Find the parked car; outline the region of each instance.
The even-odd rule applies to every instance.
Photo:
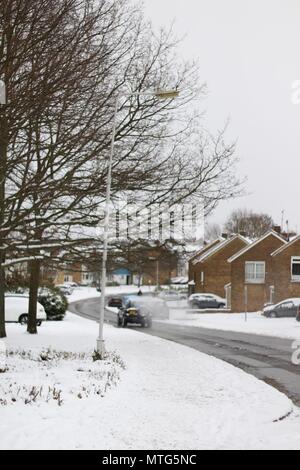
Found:
[[[300,310],[300,298],[290,298],[292,299],[287,299],[274,305],[269,305],[263,309],[263,315],[269,318],[276,318],[289,317],[296,318],[298,321],[298,317]]]
[[[62,285],[69,287],[73,288],[73,289],[78,287],[78,284],[75,282],[64,282],[64,284]]]
[[[197,294],[193,294],[188,297],[188,302],[190,305],[193,301],[194,300],[198,298],[200,298],[204,295],[200,293],[195,293]]]
[[[165,301],[178,301],[186,299],[186,295],[175,291],[162,291],[157,297]]]
[[[110,307],[119,308],[119,309],[123,307],[123,301],[121,297],[113,297],[111,298],[110,298],[107,305]]]
[[[131,299],[125,301],[124,305],[119,309],[118,314],[118,326],[126,327],[129,324],[137,324],[144,328],[146,327],[149,328],[152,326],[152,317],[151,310],[148,306],[142,305],[138,303]]]
[[[62,293],[63,294],[66,296],[68,296],[72,294],[74,289],[71,286],[62,284],[63,285],[57,285],[56,288],[58,288]]]
[[[190,300],[189,298],[189,304],[192,308],[203,309],[216,309],[225,308],[226,306],[226,300],[214,294],[208,294],[204,293],[206,294],[197,294],[197,296],[195,296]]]
[[[28,320],[28,309],[29,297],[24,295],[11,294],[7,294],[5,297],[5,321],[23,324],[27,324]],[[37,303],[37,325],[40,326],[42,322],[47,320],[47,318],[44,307],[39,303]]]

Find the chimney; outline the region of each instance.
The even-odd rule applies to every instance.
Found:
[[[243,237],[247,237],[247,233],[244,231],[240,231],[239,234]]]
[[[228,238],[228,233],[222,233],[222,239],[223,237],[226,241]]]
[[[277,225],[273,227],[273,230],[279,234],[281,234],[281,226]]]

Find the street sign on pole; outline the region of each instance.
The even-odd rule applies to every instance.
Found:
[[[248,320],[248,287],[249,286],[245,285],[244,295],[245,305],[245,322],[249,321]]]
[[[5,105],[6,103],[6,91],[5,84],[1,79],[0,81],[0,103],[1,105]]]

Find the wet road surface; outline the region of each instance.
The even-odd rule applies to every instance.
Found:
[[[173,325],[154,321],[151,329],[136,327],[131,327],[138,331],[172,341],[192,348],[225,361],[240,368],[273,386],[287,395],[296,405],[300,406],[300,366],[292,365],[291,358],[293,353],[291,340],[234,332],[223,331],[182,325]],[[75,302],[70,305],[70,311],[89,319],[97,321],[99,314],[99,298]],[[106,311],[106,321],[117,326],[116,314]]]

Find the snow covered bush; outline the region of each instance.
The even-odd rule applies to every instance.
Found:
[[[102,399],[112,388],[118,386],[122,371],[126,369],[126,365],[120,356],[115,352],[109,352],[102,362],[93,362],[91,352],[75,352],[50,349],[36,349],[31,350],[25,349],[13,350],[8,350],[6,354],[7,358],[7,364],[6,373],[1,377],[0,386],[0,406],[13,406],[17,404],[32,405],[44,403],[54,403],[60,406],[80,400],[96,398]]]
[[[38,300],[43,306],[47,315],[47,321],[59,321],[63,320],[68,307],[68,302],[66,298],[59,289],[55,288],[41,288],[39,291]]]

